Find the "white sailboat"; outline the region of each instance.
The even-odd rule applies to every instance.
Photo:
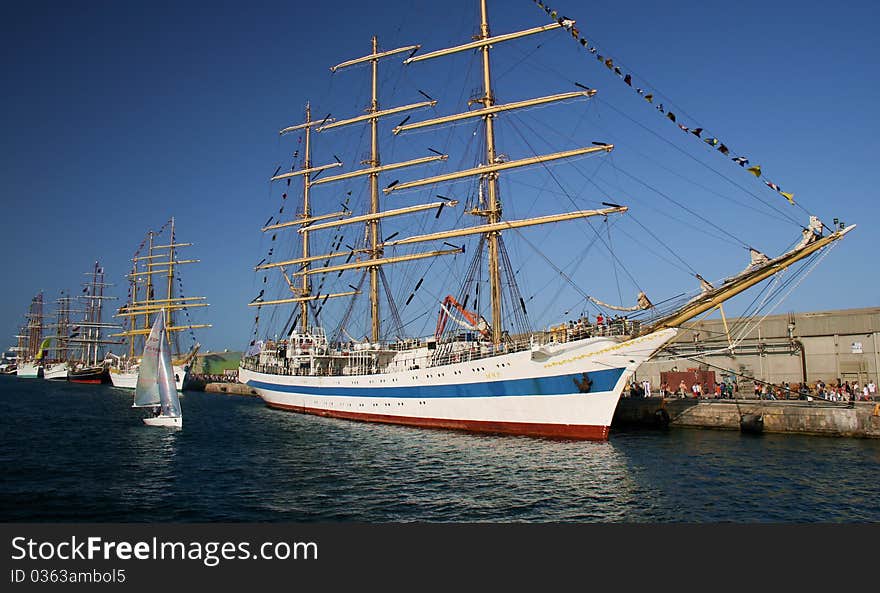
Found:
[[[156,415],[142,419],[145,424],[151,426],[182,427],[182,413],[175,383],[169,345],[165,328],[165,312],[164,308],[158,312],[149,336],[146,341],[139,367],[133,407],[143,407],[152,409]]]

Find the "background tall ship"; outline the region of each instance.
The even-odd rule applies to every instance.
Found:
[[[77,298],[82,303],[81,318],[78,323],[72,325],[67,341],[68,346],[73,354],[69,363],[68,380],[76,383],[99,384],[110,383],[109,367],[111,362],[107,355],[107,346],[122,344],[121,340],[109,339],[106,335],[108,331],[121,329],[121,325],[103,321],[104,300],[115,300],[115,297],[105,295],[105,289],[113,285],[105,282],[105,270],[96,260],[91,271],[87,273],[88,279],[83,285],[81,293]]]
[[[42,359],[46,353],[43,348],[44,340],[44,332],[43,293],[41,292],[33,297],[28,309],[25,326],[21,328],[16,336],[17,342],[17,364],[16,375],[25,378],[43,378],[43,366]]]
[[[271,247],[256,267],[263,285],[250,305],[256,308],[254,336],[239,371],[239,380],[255,389],[270,407],[337,418],[484,432],[605,440],[622,389],[638,367],[672,339],[687,320],[718,310],[723,302],[790,268],[796,277],[807,273],[817,256],[853,227],[828,228],[813,216],[783,255],[771,259],[743,242],[749,265],[738,274],[710,282],[694,270],[688,271],[695,289],[654,303],[639,288],[634,304],[608,305],[606,296],[624,273],[611,233],[630,209],[600,187],[586,165],[615,148],[604,140],[540,154],[533,147],[546,142],[580,140],[566,133],[579,120],[553,115],[546,131],[536,132],[526,120],[557,108],[575,110],[598,92],[580,83],[574,91],[507,102],[496,102],[493,57],[533,34],[575,36],[573,20],[552,15],[554,22],[513,33],[491,34],[486,0],[480,1],[474,40],[451,48],[424,53],[418,44],[383,50],[373,36],[370,54],[332,66],[332,73],[362,65],[368,73],[370,93],[366,113],[337,120],[330,115],[314,117],[307,105],[304,122],[280,130],[298,137],[291,170],[276,169],[271,181],[282,190],[279,210],[262,226]],[[456,58],[473,60],[424,77],[425,85],[447,84],[469,71],[480,85],[467,102],[467,111],[411,122],[412,111],[437,107],[433,94],[450,90],[414,87],[416,62]],[[380,64],[406,72],[390,86],[426,100],[379,107]],[[327,159],[315,166],[312,159],[316,131],[330,143],[335,129],[355,131],[325,151]],[[605,251],[610,270],[577,271],[592,249]],[[580,170],[577,190],[568,189],[551,163],[563,162]],[[536,293],[550,291],[541,329],[528,310]],[[386,163],[380,159],[380,143],[389,154],[421,148],[422,157]],[[518,73],[527,83],[539,78],[516,70],[532,56],[528,53],[503,70],[505,81]],[[403,182],[395,176],[415,166],[434,167],[432,174]],[[301,184],[302,193],[293,218],[282,216],[291,190]],[[583,242],[560,240],[565,225],[581,225]],[[328,174],[358,159],[362,167]],[[663,249],[662,239],[648,232],[658,252]],[[400,203],[412,195],[422,199],[412,206]],[[528,173],[531,186],[512,180]],[[516,124],[514,134],[504,133],[502,124]],[[446,149],[425,148],[424,142],[437,142]],[[513,149],[533,152],[526,156],[510,156]],[[269,287],[269,275],[280,280],[278,288]],[[438,127],[442,133],[409,134]],[[385,123],[390,116],[399,122],[393,129]],[[573,303],[562,307],[556,299],[565,297]],[[350,153],[366,148],[360,159]],[[520,289],[527,282],[533,295]],[[584,191],[589,182],[597,191]]]
[[[184,296],[179,267],[185,264],[198,263],[198,259],[180,259],[178,250],[192,246],[192,243],[177,242],[175,221],[173,217],[157,231],[149,231],[132,259],[132,269],[128,275],[129,289],[127,303],[118,309],[116,316],[125,320],[124,330],[111,336],[124,338],[128,350],[120,355],[111,355],[110,378],[113,386],[131,389],[136,389],[140,357],[144,347],[144,340],[150,333],[154,316],[163,308],[166,312],[165,331],[172,350],[172,361],[177,389],[182,390],[187,378],[190,366],[200,347],[192,330],[211,327],[210,324],[195,324],[190,321],[189,310],[208,306],[203,296]],[[187,352],[181,348],[180,332],[190,332],[192,346]],[[186,321],[180,322],[182,316]]]
[[[42,359],[42,377],[48,380],[68,380],[84,383],[109,383],[108,362],[104,360],[106,345],[120,344],[120,341],[106,339],[103,334],[106,330],[122,328],[118,324],[104,323],[102,319],[103,301],[114,298],[104,294],[105,287],[111,286],[104,282],[104,269],[96,260],[91,271],[86,273],[88,280],[83,283],[80,293],[74,296],[63,290],[56,304],[53,323],[43,325],[53,333],[44,339],[47,345],[46,354]]]
[[[71,314],[75,312],[71,307],[76,300],[62,290],[59,298],[55,302],[56,306],[54,323],[46,325],[46,329],[50,329],[54,331],[50,337],[52,347],[48,350],[48,355],[43,362],[43,378],[49,380],[67,380],[70,367],[69,360],[71,356],[70,342],[71,324]]]

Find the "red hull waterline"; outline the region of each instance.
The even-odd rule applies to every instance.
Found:
[[[448,429],[482,433],[515,435],[547,438],[604,441],[608,441],[609,427],[603,426],[533,423],[505,422],[428,418],[359,413],[320,409],[266,402],[268,407],[292,412],[359,421],[402,425],[426,428]]]
[[[69,372],[67,378],[69,382],[84,384],[105,384],[110,383],[110,377],[107,369],[98,367],[100,368],[86,369]]]

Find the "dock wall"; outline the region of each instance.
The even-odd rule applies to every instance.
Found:
[[[621,398],[611,426],[636,426],[706,428],[740,430],[740,420],[743,415],[756,415],[763,418],[763,431],[770,433],[785,433],[868,438],[880,438],[880,412],[875,402],[857,402],[851,408],[848,404],[814,401],[711,400],[644,398]]]
[[[223,382],[212,382],[204,385],[204,391],[211,393],[219,393],[233,395],[254,396],[258,396],[257,392],[250,387],[241,383]]]

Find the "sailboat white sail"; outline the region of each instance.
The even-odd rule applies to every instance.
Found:
[[[170,348],[165,331],[165,310],[161,309],[157,315],[145,346],[139,369],[133,407],[150,407],[158,413],[153,417],[144,418],[144,423],[151,426],[159,426],[182,427],[182,413],[176,387],[170,353]]]

